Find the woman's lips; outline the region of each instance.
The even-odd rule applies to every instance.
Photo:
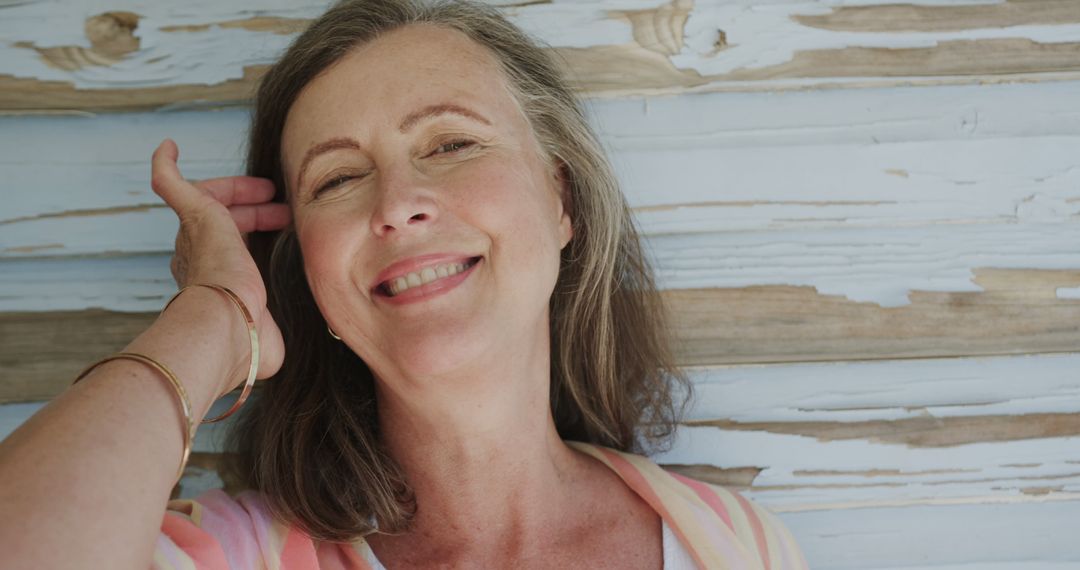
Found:
[[[474,257],[455,263],[445,263],[433,264],[383,282],[375,290],[376,294],[385,301],[394,304],[402,304],[422,300],[448,291],[463,282],[483,259],[482,257]]]

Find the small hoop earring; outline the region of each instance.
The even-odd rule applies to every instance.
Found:
[[[327,329],[330,335],[331,336],[335,339],[339,341],[342,340],[340,336],[336,335],[332,329],[331,329],[328,324]]]

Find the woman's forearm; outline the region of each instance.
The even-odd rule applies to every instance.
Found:
[[[0,559],[10,568],[147,568],[182,454],[184,421],[172,388],[154,369],[135,361],[119,360],[105,363],[77,384],[61,394],[0,443]],[[246,374],[249,351],[246,328],[239,313],[222,294],[203,287],[185,291],[154,324],[124,349],[153,357],[171,369],[185,386],[192,405],[195,422],[201,420],[217,395]]]

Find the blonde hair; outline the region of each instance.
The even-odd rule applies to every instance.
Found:
[[[689,383],[675,366],[669,348],[664,309],[627,206],[608,161],[577,100],[550,54],[491,7],[467,1],[345,0],[335,5],[301,34],[263,79],[255,101],[249,147],[247,174],[272,179],[277,187],[276,201],[289,202],[281,162],[281,134],[290,107],[305,85],[352,49],[394,29],[413,24],[432,24],[460,31],[495,55],[544,155],[566,182],[574,236],[563,251],[559,276],[550,303],[551,365],[550,403],[559,436],[628,451],[643,451],[664,445],[681,411],[675,394],[689,394]],[[240,484],[262,492],[276,515],[321,540],[345,541],[370,532],[405,530],[416,507],[406,479],[380,443],[373,379],[368,367],[343,344],[331,339],[304,277],[303,262],[295,234],[288,230],[252,236],[251,250],[265,278],[271,311],[282,328],[286,345],[285,363],[230,433],[230,471]]]

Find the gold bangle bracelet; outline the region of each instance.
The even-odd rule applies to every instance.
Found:
[[[73,385],[81,380],[100,365],[110,361],[125,359],[137,361],[149,366],[165,377],[173,388],[179,401],[181,410],[186,423],[184,431],[184,445],[182,458],[176,479],[177,483],[182,477],[191,452],[195,428],[189,399],[185,389],[173,372],[164,365],[151,357],[139,353],[121,352],[101,359],[85,368],[74,380]]]
[[[226,287],[214,284],[204,283],[196,283],[182,288],[169,299],[162,311],[163,313],[181,293],[193,287],[207,287],[218,291],[226,295],[240,310],[248,327],[251,357],[248,373],[241,394],[229,410],[218,416],[210,419],[203,419],[201,423],[206,424],[220,421],[230,416],[240,408],[249,396],[257,374],[259,358],[259,345],[257,332],[253,318],[250,312],[239,296]]]

